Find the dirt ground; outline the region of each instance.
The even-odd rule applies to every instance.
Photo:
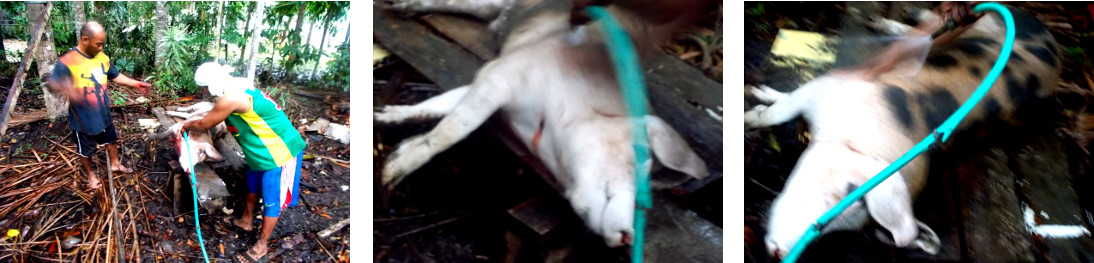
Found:
[[[58,172],[27,179],[26,175],[49,163],[79,165],[75,159],[61,160],[77,156],[70,152],[75,146],[66,119],[53,122],[43,120],[12,128],[0,141],[0,183],[17,183],[18,189],[37,189],[51,181],[50,176],[57,176],[64,186],[44,194],[36,202],[20,203],[17,196],[0,194],[0,204],[19,204],[16,210],[33,212],[0,215],[0,229],[23,229],[18,238],[1,241],[10,244],[0,248],[0,261],[15,260],[41,261],[62,259],[67,262],[96,262],[104,260],[114,235],[105,233],[103,219],[111,217],[103,210],[111,208],[109,191],[89,191],[86,187],[86,176],[71,172],[76,166],[62,167]],[[123,163],[135,171],[130,174],[114,174],[114,185],[118,191],[118,207],[127,262],[144,262],[192,262],[201,260],[202,254],[195,229],[192,202],[185,200],[181,215],[174,212],[172,174],[182,174],[181,168],[173,171],[169,162],[179,157],[169,142],[146,141],[137,119],[156,119],[150,110],[152,106],[188,105],[197,101],[177,101],[152,95],[151,104],[114,108],[111,113],[119,135],[119,154]],[[306,153],[318,157],[303,161],[300,205],[284,210],[270,241],[271,262],[347,262],[349,248],[349,225],[324,240],[316,233],[350,216],[349,163],[330,159],[349,160],[349,146],[315,134],[305,134]],[[235,217],[241,215],[245,191],[244,171],[221,167],[215,170],[224,180],[233,196],[226,197],[226,209],[210,211],[203,206],[199,211],[202,239],[210,260],[229,261],[231,256],[250,247],[257,237],[258,232],[247,233],[229,228],[222,220],[231,212]],[[320,100],[301,96],[292,96],[285,110],[298,128],[301,117],[312,121],[321,116],[336,123],[347,124],[349,112],[329,104],[348,104],[348,94]],[[27,107],[40,107],[41,96],[23,91],[17,112]],[[105,148],[95,155],[96,168],[105,188],[109,189],[104,168],[106,154]],[[128,88],[113,87],[135,98],[140,96]],[[71,240],[76,245],[70,249],[57,245]],[[54,220],[49,228],[41,219]],[[6,84],[0,91],[5,97],[8,91]]]

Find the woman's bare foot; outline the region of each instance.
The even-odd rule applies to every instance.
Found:
[[[231,224],[237,227],[246,231],[253,231],[253,225],[251,222],[245,223],[247,224],[240,223],[241,219],[236,219],[232,217],[228,217],[224,219],[225,224],[226,223]]]
[[[268,259],[266,257],[268,253],[267,244],[264,242],[257,242],[253,248],[247,250],[240,254],[236,255],[236,262],[264,262]]]

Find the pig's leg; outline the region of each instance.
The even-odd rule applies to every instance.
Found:
[[[436,154],[447,149],[464,138],[479,126],[503,105],[510,101],[513,87],[513,69],[505,68],[506,63],[499,59],[484,66],[464,97],[440,123],[427,134],[409,139],[401,143],[396,151],[389,156],[382,175],[382,183],[393,189],[406,175],[417,169],[431,159]]]
[[[777,125],[789,121],[801,114],[805,107],[813,101],[812,97],[818,92],[816,88],[808,85],[801,87],[788,95],[773,90],[769,88],[754,89],[753,93],[759,99],[773,102],[772,106],[758,105],[744,114],[745,128],[760,128]]]
[[[395,124],[404,122],[413,119],[417,120],[438,118],[443,117],[452,111],[464,98],[467,94],[470,86],[464,86],[459,88],[454,89],[415,105],[392,105],[386,106],[378,112],[374,114],[374,120],[378,122]]]
[[[191,118],[194,114],[190,113],[174,111],[165,111],[164,113],[169,116],[183,118],[183,119],[187,119]]]

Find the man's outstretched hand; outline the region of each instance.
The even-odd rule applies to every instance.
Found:
[[[152,84],[145,82],[138,82],[136,86],[136,87],[141,93],[146,95],[149,94],[150,89],[152,86]]]

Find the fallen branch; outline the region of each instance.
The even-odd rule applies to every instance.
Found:
[[[350,223],[350,218],[346,218],[331,226],[324,230],[319,232],[318,235],[321,238],[326,238],[328,237],[336,231],[340,230],[341,229]]]
[[[36,52],[39,41],[42,35],[42,31],[47,24],[52,5],[51,3],[46,2],[43,7],[42,21],[37,21],[37,25],[32,34],[22,61],[17,69],[15,79],[9,91],[4,107],[0,113],[0,136],[5,136],[12,111],[13,111],[28,70],[33,60],[33,56]]]

